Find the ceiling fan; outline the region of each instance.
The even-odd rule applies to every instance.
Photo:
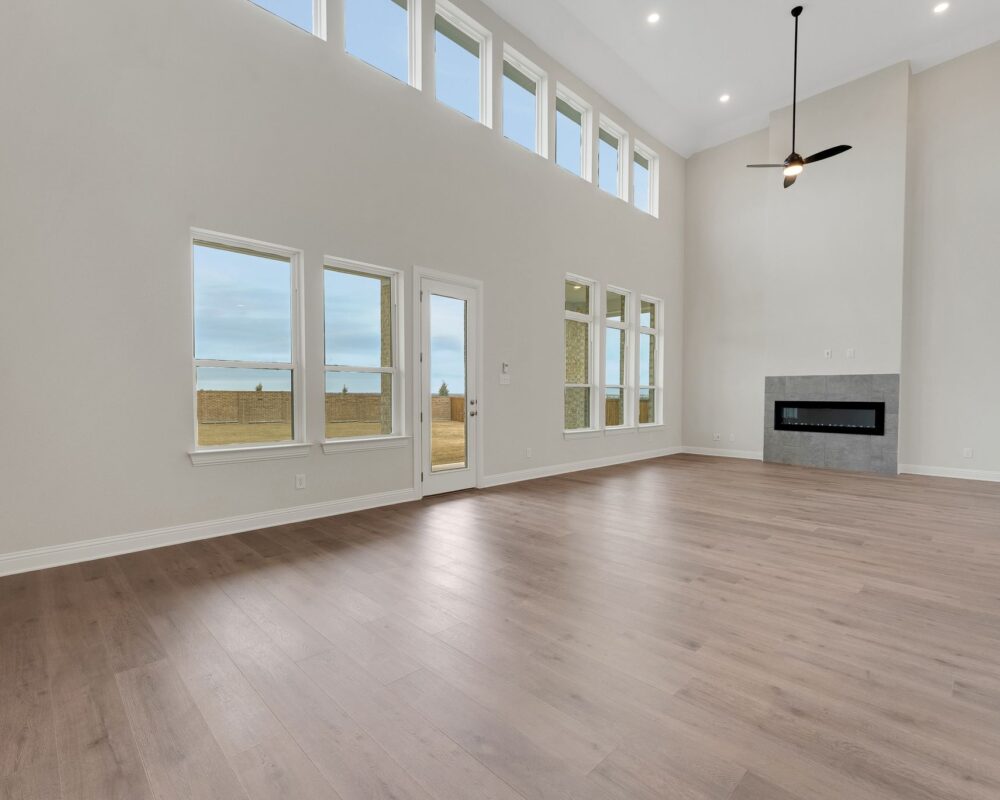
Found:
[[[852,149],[850,145],[840,145],[819,152],[808,157],[804,158],[796,152],[797,80],[799,18],[803,10],[803,6],[797,6],[792,9],[791,13],[795,20],[795,40],[793,86],[792,148],[792,152],[786,159],[783,164],[756,164],[746,165],[750,168],[782,168],[784,176],[784,188],[788,188],[794,184],[798,176],[803,172],[806,165],[827,159]]]

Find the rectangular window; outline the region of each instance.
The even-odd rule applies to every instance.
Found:
[[[639,425],[661,423],[662,395],[662,384],[660,364],[661,313],[662,305],[661,301],[643,295],[640,302],[639,353]]]
[[[251,0],[254,4],[259,6],[300,28],[323,38],[326,36],[324,16],[325,12],[325,0]]]
[[[560,85],[557,89],[556,112],[556,163],[561,167],[586,180],[590,180],[591,171],[590,164],[590,111],[588,106],[580,99]]]
[[[435,18],[435,60],[436,94],[438,100],[469,117],[486,125],[491,125],[490,60],[491,35],[477,23],[449,3],[438,1]]]
[[[596,382],[593,377],[594,347],[593,329],[594,325],[594,305],[596,286],[593,282],[573,276],[568,276],[565,282],[564,293],[565,368],[564,389],[564,426],[566,431],[594,429],[594,409],[596,397]]]
[[[397,312],[398,272],[327,258],[324,284],[325,312],[325,437],[329,440],[392,436],[400,433],[399,426],[402,390],[399,385]]]
[[[546,80],[543,72],[510,48],[505,46],[503,66],[503,132],[505,137],[536,153],[544,155],[546,148]]]
[[[227,236],[194,231],[192,248],[194,317],[194,359],[196,394],[196,444],[201,448],[300,441],[302,375],[299,367],[298,314],[298,286],[302,255],[299,251]]]
[[[622,167],[622,155],[627,152],[627,136],[621,128],[602,116],[599,127],[598,144],[598,184],[603,191],[623,199],[627,199],[627,189],[626,172]]]
[[[346,52],[358,58],[403,82],[418,86],[419,78],[415,54],[418,37],[417,28],[418,18],[416,0],[344,0],[344,31]]]
[[[637,143],[633,158],[633,201],[636,208],[653,216],[658,216],[658,159],[651,151]]]
[[[630,296],[627,291],[609,288],[606,292],[606,308],[604,320],[605,337],[604,366],[604,416],[605,426],[609,428],[624,427],[631,423],[630,402],[630,372],[629,364],[631,319]]]

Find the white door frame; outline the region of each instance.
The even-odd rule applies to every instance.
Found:
[[[424,497],[424,487],[421,475],[423,470],[424,430],[420,417],[423,401],[423,371],[420,356],[423,345],[421,287],[424,278],[454,284],[475,291],[477,306],[475,333],[477,342],[475,354],[477,365],[474,389],[477,401],[477,415],[469,419],[469,424],[477,426],[475,439],[477,450],[475,481],[476,488],[482,488],[484,483],[484,443],[482,419],[487,410],[483,392],[484,312],[484,297],[483,284],[481,280],[413,265],[412,321],[413,361],[414,367],[410,374],[414,376],[412,400],[413,460],[413,484],[418,499]]]

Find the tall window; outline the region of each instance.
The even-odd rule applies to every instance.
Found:
[[[627,199],[627,189],[626,172],[622,167],[622,154],[627,151],[627,136],[621,128],[602,116],[599,128],[598,145],[598,184],[602,190],[617,197]]]
[[[594,343],[593,336],[595,283],[570,275],[565,282],[564,300],[565,354],[564,423],[566,431],[589,429],[595,427],[593,409],[596,395],[593,374],[593,361]]]
[[[471,118],[487,125],[491,125],[490,112],[489,48],[491,37],[487,31],[452,5],[439,0],[435,17],[435,56],[436,96],[440,101]]]
[[[344,0],[345,49],[350,54],[402,81],[418,84],[415,53],[417,15],[409,13],[412,0]]]
[[[629,374],[630,330],[631,320],[630,297],[627,291],[608,288],[606,292],[606,308],[604,320],[605,336],[604,365],[604,386],[605,424],[607,428],[622,427],[628,425],[632,416],[629,409]]]
[[[324,24],[325,0],[251,0],[257,5],[267,10],[304,30],[311,32],[320,37],[325,37],[326,33]]]
[[[373,267],[328,259],[325,271],[325,412],[327,440],[388,436],[399,433],[401,389],[398,385],[397,285],[398,273]]]
[[[297,284],[301,261],[300,251],[214,234],[195,232],[193,238],[194,344],[197,422],[195,439],[199,447],[237,446],[300,440],[301,400],[302,379],[299,361]]]
[[[556,161],[559,166],[589,181],[591,172],[589,139],[590,135],[590,111],[584,102],[561,86],[557,90],[556,113]]]
[[[503,68],[503,132],[505,137],[536,153],[544,155],[546,145],[545,120],[546,94],[544,73],[510,48],[505,46]]]
[[[633,158],[633,180],[634,204],[637,209],[653,216],[658,216],[657,176],[658,164],[656,156],[648,149],[637,143]]]
[[[662,393],[660,362],[660,333],[662,304],[659,300],[643,296],[640,301],[639,356],[639,424],[657,424],[661,423]]]

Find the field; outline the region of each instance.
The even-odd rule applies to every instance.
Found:
[[[204,446],[274,443],[291,440],[293,427],[288,423],[232,424],[225,423],[199,424],[199,445]],[[453,421],[434,421],[432,435],[432,464],[438,466],[465,462],[465,427],[463,422]],[[331,423],[326,425],[326,437],[331,439],[379,435],[381,426],[377,423]]]

